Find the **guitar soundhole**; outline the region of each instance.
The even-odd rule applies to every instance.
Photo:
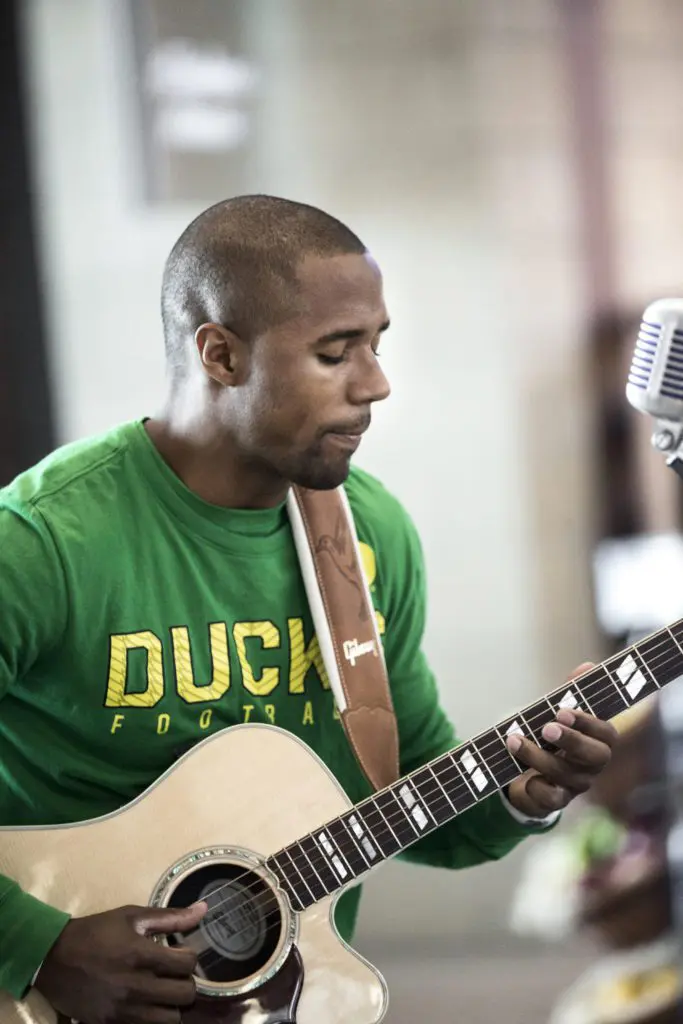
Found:
[[[184,907],[201,900],[207,902],[209,909],[197,929],[189,935],[173,935],[168,937],[169,945],[190,945],[198,955],[197,977],[210,983],[234,985],[261,971],[268,963],[277,949],[282,935],[283,923],[279,905],[272,890],[262,877],[241,864],[213,863],[199,868],[181,881],[170,896],[169,906]]]

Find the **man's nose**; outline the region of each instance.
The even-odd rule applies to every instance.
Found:
[[[357,405],[368,404],[384,400],[390,395],[391,389],[388,379],[377,361],[377,357],[373,354],[370,359],[354,377],[350,387],[350,400]]]

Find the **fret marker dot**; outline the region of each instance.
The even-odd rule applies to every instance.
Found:
[[[572,690],[570,688],[559,702],[559,708],[570,710],[578,706],[578,701]]]

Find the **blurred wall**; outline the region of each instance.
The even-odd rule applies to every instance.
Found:
[[[247,190],[268,191],[321,205],[346,221],[366,240],[384,268],[393,326],[382,353],[395,393],[377,417],[358,459],[401,497],[421,529],[430,573],[430,621],[426,642],[448,708],[464,736],[486,726],[555,684],[578,661],[601,654],[592,622],[588,562],[592,525],[590,489],[591,398],[582,373],[585,306],[565,58],[556,4],[549,0],[420,0],[250,0],[250,52],[263,77]],[[182,228],[206,203],[149,204],[144,202],[131,83],[133,64],[119,5],[102,0],[26,0],[27,39],[46,285],[51,320],[52,362],[60,437],[66,441],[155,410],[164,391],[158,295],[163,259]],[[447,941],[490,934],[501,925],[518,857],[458,877],[392,863],[368,886],[360,941]],[[666,259],[646,281],[635,272],[624,278],[624,289],[655,285]],[[610,83],[618,90],[625,74],[621,56]],[[657,171],[651,162],[648,190],[652,204]],[[213,200],[231,190],[217,177]],[[609,46],[620,53],[622,37],[615,28]],[[623,197],[627,163],[617,156]],[[621,3],[624,18],[639,5]]]
[[[401,496],[422,531],[430,577],[430,623],[426,643],[448,707],[463,735],[485,727],[551,684],[543,651],[538,541],[526,444],[527,395],[540,370],[530,364],[539,355],[555,376],[566,369],[576,338],[571,189],[568,185],[561,68],[553,10],[545,3],[524,4],[511,21],[507,5],[436,2],[358,4],[353,18],[346,2],[254,0],[253,55],[267,82],[251,191],[270,191],[325,206],[360,232],[383,265],[394,324],[382,355],[395,388],[358,460]],[[128,54],[115,5],[99,0],[31,0],[27,7],[46,283],[52,320],[52,359],[61,439],[68,440],[154,410],[163,393],[162,348],[157,310],[160,273],[167,250],[199,206],[146,206],[138,195]],[[459,877],[392,864],[370,885],[362,927],[371,936],[445,937],[498,927],[514,867],[513,861]],[[566,396],[559,395],[561,423],[543,427],[564,435],[564,478],[576,484],[577,445]],[[589,649],[590,612],[574,601],[576,587],[563,597],[575,606],[571,647]],[[574,486],[570,532],[582,537],[583,512]],[[570,585],[584,577],[584,544],[577,541]]]

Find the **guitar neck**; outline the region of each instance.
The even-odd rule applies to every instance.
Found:
[[[543,727],[554,719],[560,708],[579,709],[606,721],[683,675],[683,619],[647,637],[470,740],[406,776],[305,837],[280,850],[266,862],[284,887],[295,910],[302,910],[360,877],[508,784],[527,769],[507,749],[506,740],[514,731],[523,734],[544,748],[552,746],[542,738]]]

